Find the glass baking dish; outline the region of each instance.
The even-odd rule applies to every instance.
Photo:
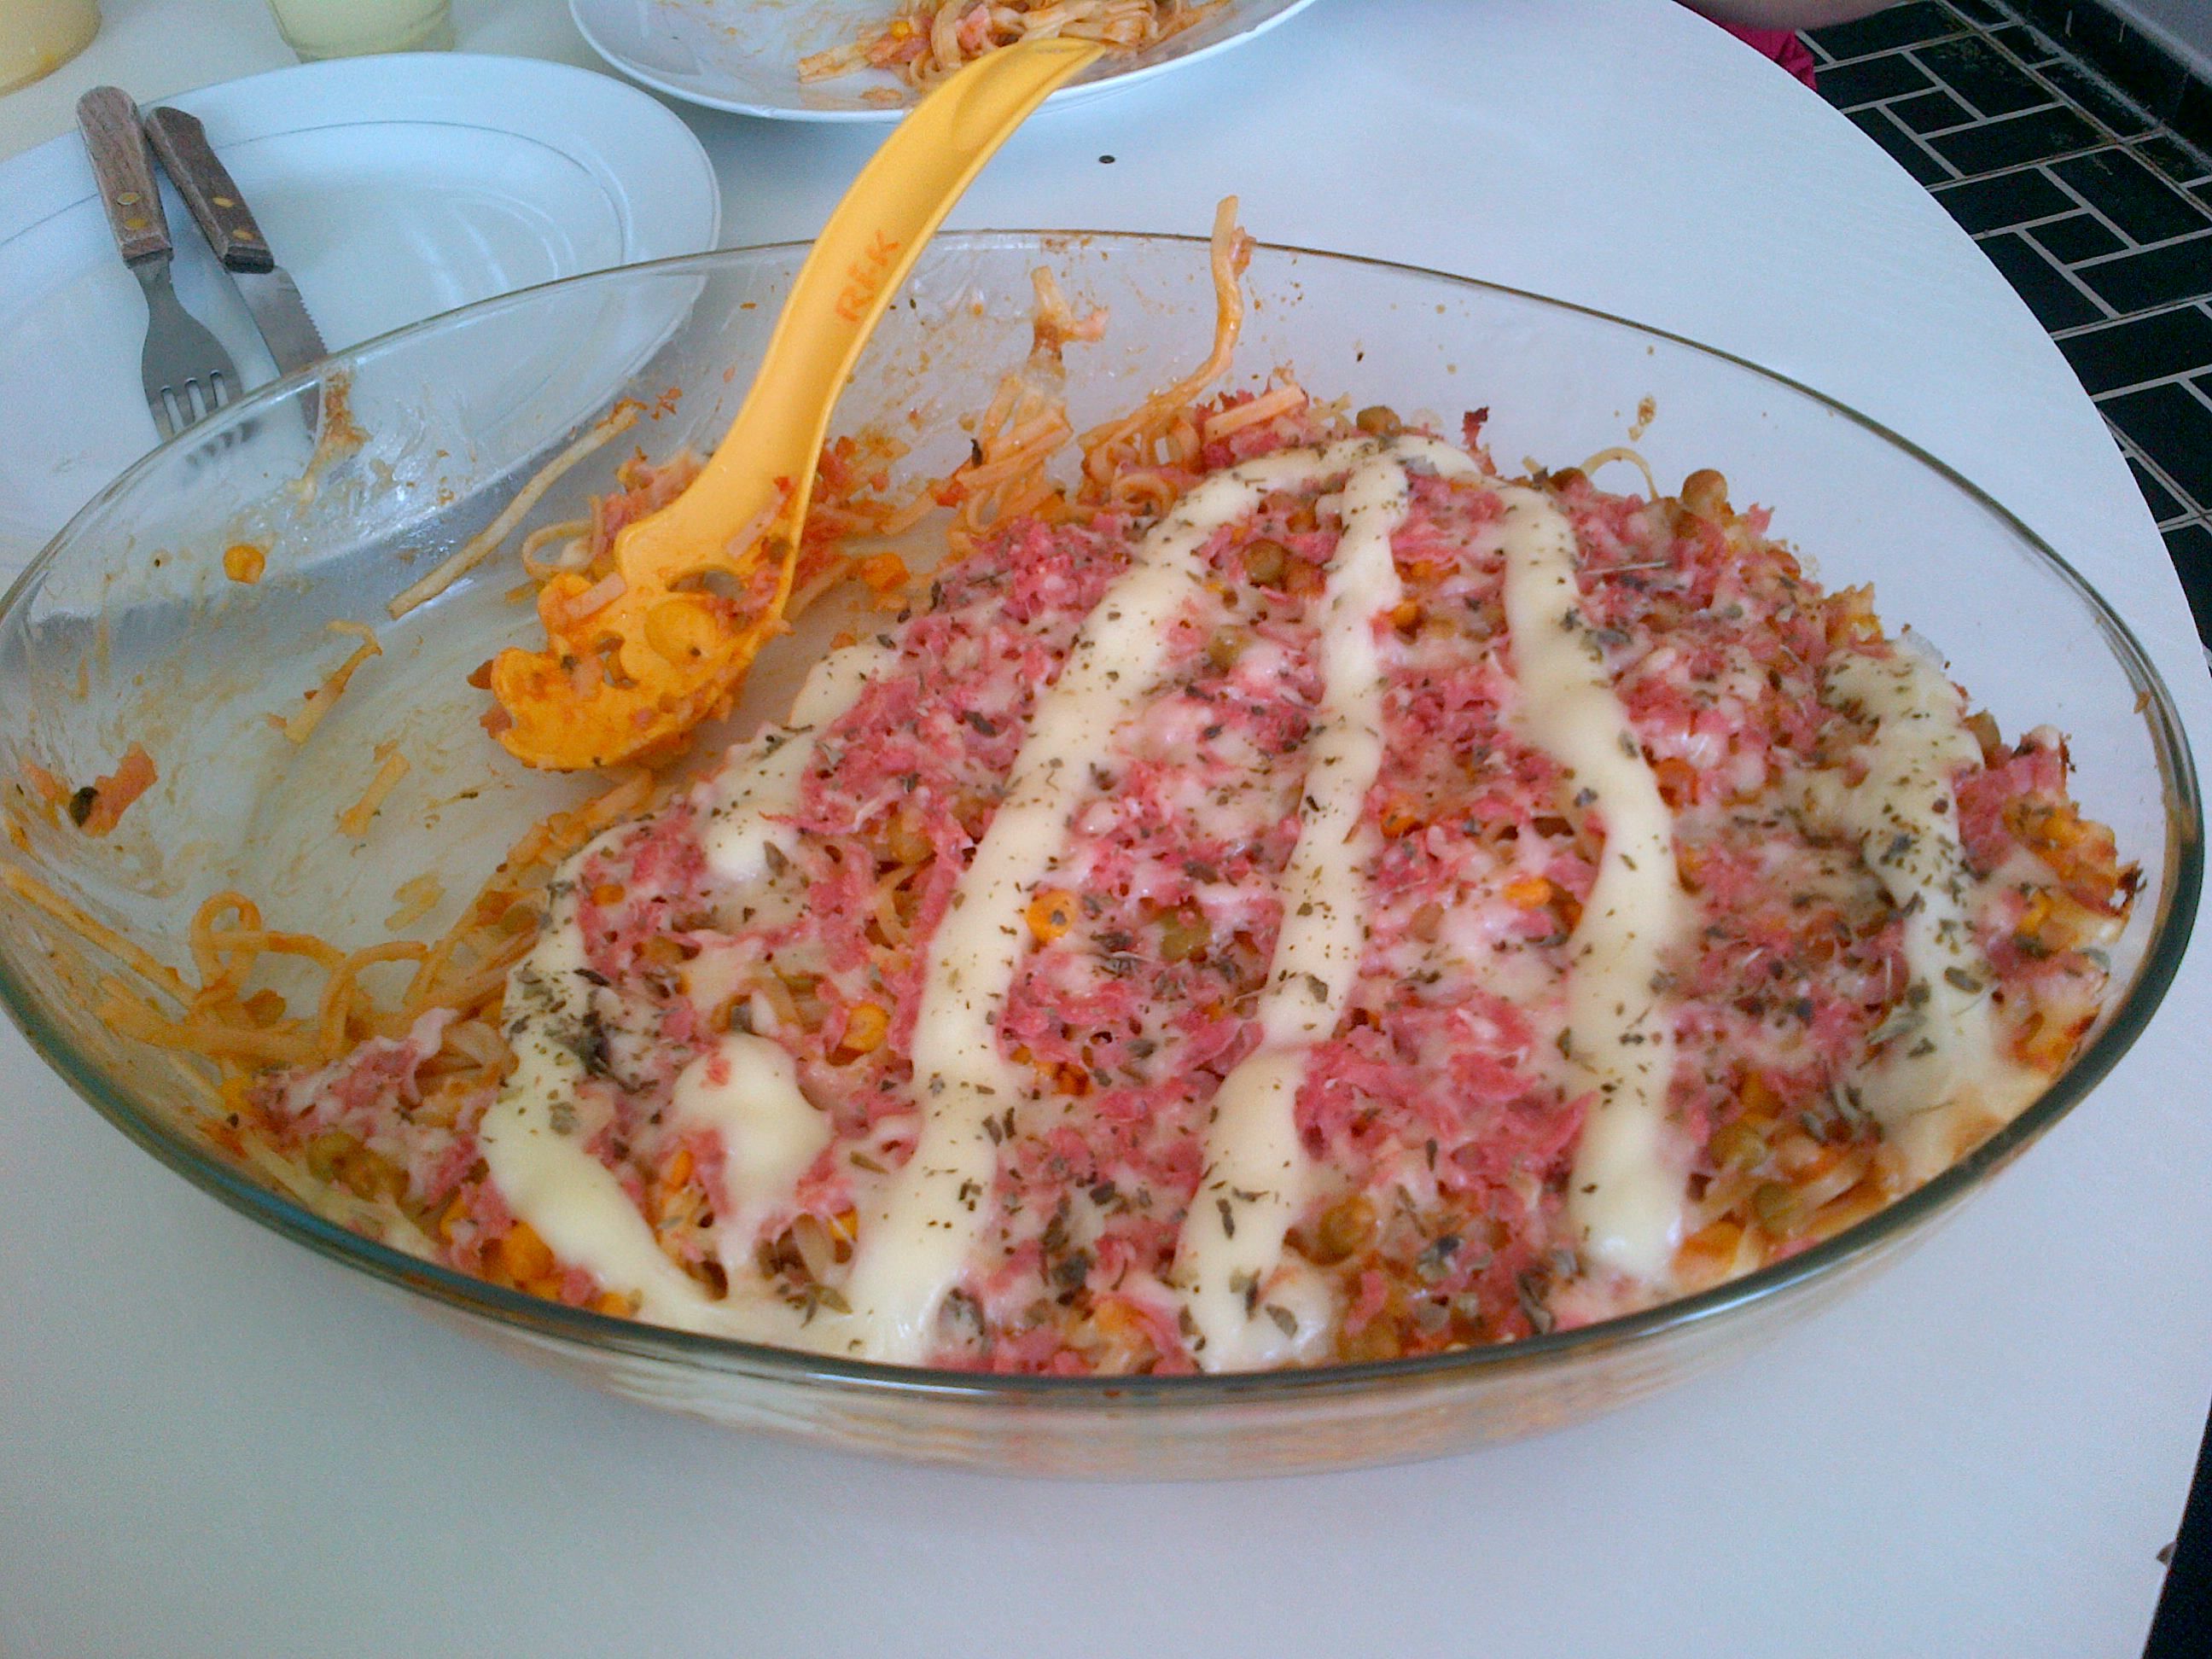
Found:
[[[39,1051],[100,1112],[155,1157],[239,1211],[487,1340],[635,1400],[749,1430],[995,1471],[1134,1478],[1256,1475],[1425,1457],[1575,1420],[1683,1380],[1811,1314],[1893,1260],[2090,1094],[2151,1018],[2184,950],[2201,879],[2200,799],[2168,694],[2129,630],[2063,557],[1967,481],[1854,412],[1740,359],[1574,306],[1431,271],[1288,249],[1260,249],[1232,384],[1256,386],[1279,363],[1316,394],[1385,404],[1449,434],[1476,407],[1499,464],[1565,466],[1631,440],[1666,489],[1697,467],[1717,467],[1832,586],[1872,580],[1883,616],[1925,636],[2008,734],[2047,721],[2071,738],[2076,796],[2145,876],[2100,1025],[2069,1071],[2031,1109],[1946,1173],[1849,1231],[1737,1281],[1613,1322],[1432,1358],[1267,1374],[1079,1379],[975,1375],[845,1362],[639,1324],[496,1288],[346,1231],[220,1150],[195,1124],[205,1104],[182,1062],[105,1027],[85,988],[115,965],[15,893],[0,892],[0,994]],[[526,824],[592,792],[589,782],[526,771],[484,737],[468,673],[501,647],[536,638],[511,549],[397,623],[386,602],[492,520],[547,459],[622,398],[652,410],[630,436],[653,455],[711,446],[741,398],[804,246],[717,252],[566,280],[447,314],[364,345],[222,413],[149,457],[83,509],[0,605],[0,778],[34,764],[88,779],[137,741],[159,759],[161,781],[106,840],[36,821],[8,855],[143,951],[183,963],[192,908],[213,890],[245,888],[270,918],[355,946],[380,939],[396,886],[428,872],[449,898],[414,928],[438,929]],[[1048,264],[1075,301],[1109,310],[1103,342],[1069,347],[1068,399],[1079,430],[1185,373],[1206,351],[1214,307],[1204,242],[1166,237],[988,233],[939,238],[894,307],[841,403],[835,430],[890,428],[913,444],[903,472],[940,475],[968,451],[961,422],[1029,352],[1031,270]],[[384,650],[303,747],[269,730],[331,665],[331,623],[372,625]],[[733,734],[780,709],[840,618],[830,605],[769,650],[729,726]],[[376,746],[404,732],[413,768],[365,843],[335,824],[374,768]],[[616,444],[557,480],[529,522],[575,517],[627,447]],[[359,440],[314,451],[295,408],[320,382],[325,430]],[[250,585],[225,574],[226,549],[260,549],[266,570]]]

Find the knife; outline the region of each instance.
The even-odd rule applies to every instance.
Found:
[[[208,143],[202,122],[174,106],[160,106],[147,115],[144,124],[149,140],[216,255],[229,272],[282,375],[327,356],[327,349],[289,275],[277,263],[234,179]]]

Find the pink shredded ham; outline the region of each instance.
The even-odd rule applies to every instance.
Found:
[[[1199,1190],[1213,1091],[1259,1040],[1252,1012],[1283,918],[1276,884],[1297,844],[1309,729],[1321,691],[1314,604],[1339,534],[1326,488],[1280,492],[1200,550],[1212,591],[1169,629],[1164,676],[1141,714],[1093,759],[1049,885],[1065,893],[1065,927],[1029,942],[996,1026],[1001,1056],[1036,1081],[1036,1097],[1006,1114],[982,1245],[948,1312],[935,1364],[1045,1373],[1193,1367],[1171,1282],[1182,1224]],[[1374,624],[1383,672],[1383,761],[1365,809],[1375,844],[1365,954],[1342,1022],[1311,1050],[1295,1119],[1322,1192],[1290,1239],[1334,1287],[1340,1358],[1411,1352],[1523,1337],[1589,1315],[1559,1291],[1585,1276],[1563,1212],[1589,1099],[1559,1064],[1570,936],[1594,881],[1606,827],[1553,760],[1522,738],[1492,488],[1418,475],[1392,550],[1409,604]],[[607,837],[569,868],[595,1012],[579,1048],[590,1089],[612,1104],[591,1147],[659,1229],[670,1255],[704,1275],[732,1146],[672,1122],[674,1080],[728,1030],[763,1031],[787,1050],[832,1139],[751,1243],[780,1295],[817,1294],[852,1257],[852,1216],[910,1152],[919,1125],[910,1054],[930,947],[1048,687],[1085,617],[1129,562],[1140,526],[1105,514],[1078,524],[1009,523],[938,578],[890,639],[896,658],[819,737],[766,893],[733,894],[706,860],[709,785]],[[1875,1132],[1835,1104],[1907,986],[1899,912],[1856,854],[1802,822],[1786,781],[1848,755],[1860,731],[1820,696],[1824,667],[1858,643],[1756,513],[1723,525],[1565,476],[1552,485],[1578,538],[1582,609],[1675,822],[1677,854],[1696,923],[1664,973],[1677,1048],[1668,1111],[1695,1157],[1692,1196],[1721,1171],[1708,1146],[1757,1094],[1844,1146]],[[472,1268],[514,1220],[472,1163],[472,1111],[436,1133],[410,1124],[417,1072],[443,1029],[437,1016],[268,1092],[266,1108],[301,1138],[336,1127],[393,1159],[426,1201],[460,1194],[448,1228],[453,1260]],[[2042,732],[1956,781],[1964,845],[1978,873],[2021,867],[2017,805],[2063,801],[2066,766],[2056,737]],[[2100,982],[2078,951],[2039,956],[2014,938],[2034,888],[1991,881],[1978,927],[2002,987]],[[1225,466],[1288,441],[1283,421],[1218,422],[1206,463]],[[562,1293],[586,1301],[599,1287],[573,1273]]]

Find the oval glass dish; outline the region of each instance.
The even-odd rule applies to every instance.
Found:
[[[1455,431],[1462,410],[1488,407],[1487,445],[1504,465],[1568,466],[1631,438],[1663,484],[1711,465],[1833,586],[1872,581],[1884,617],[1926,637],[2008,734],[2050,722],[2071,738],[2076,797],[2144,876],[2100,1019],[2074,1065],[2033,1106],[1948,1171],[1849,1231],[1729,1284],[1606,1323],[1431,1358],[1264,1374],[1087,1379],[977,1375],[843,1362],[635,1323],[492,1286],[343,1229],[201,1132],[207,1098],[183,1059],[124,1037],[95,1015],[97,983],[128,950],[186,965],[194,908],[226,887],[250,893],[274,927],[309,927],[347,949],[383,939],[399,887],[428,873],[442,897],[409,931],[433,937],[526,825],[592,793],[591,782],[526,771],[484,736],[469,673],[500,647],[537,637],[512,546],[398,622],[389,602],[494,520],[544,465],[623,397],[652,413],[529,506],[527,525],[577,517],[623,453],[710,447],[742,397],[803,247],[719,252],[577,278],[475,306],[374,342],[234,407],[150,456],[88,506],[10,591],[0,612],[0,788],[20,789],[30,767],[80,781],[107,773],[133,742],[155,758],[160,781],[100,840],[73,829],[66,813],[23,814],[7,858],[112,931],[103,951],[14,890],[0,890],[0,993],[36,1048],[92,1105],[150,1153],[236,1209],[490,1341],[635,1400],[738,1426],[870,1451],[1009,1472],[1138,1478],[1257,1475],[1418,1458],[1566,1423],[1633,1400],[1726,1359],[1859,1285],[2005,1166],[2094,1088],[2148,1021],[2182,954],[2201,879],[2200,802],[2168,694],[2127,629],[2056,552],[1962,478],[1851,411],[1724,354],[1562,303],[1415,269],[1264,247],[1253,258],[1234,387],[1289,363],[1306,387]],[[1077,428],[1127,409],[1203,357],[1213,319],[1205,243],[1171,238],[984,234],[940,238],[888,317],[842,403],[835,429],[890,428],[912,442],[903,475],[937,477],[968,452],[961,422],[1029,353],[1031,270],[1049,264],[1076,303],[1109,309],[1104,341],[1068,348],[1068,398]],[[828,605],[765,654],[729,730],[778,713],[838,620]],[[373,628],[380,647],[305,744],[276,730],[356,643],[332,625]],[[410,764],[364,837],[338,822],[400,738]],[[328,410],[316,450],[298,411],[319,379]]]

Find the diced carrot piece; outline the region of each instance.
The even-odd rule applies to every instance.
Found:
[[[499,1242],[498,1247],[502,1265],[518,1286],[526,1286],[528,1281],[539,1280],[553,1273],[557,1265],[554,1254],[538,1233],[526,1222],[518,1221]]]
[[[111,775],[98,779],[89,790],[90,798],[81,816],[76,803],[87,792],[72,798],[70,812],[88,836],[104,836],[114,829],[126,809],[157,781],[155,767],[143,746],[134,741]]]
[[[1504,895],[1509,902],[1522,909],[1542,908],[1550,902],[1553,890],[1553,884],[1544,876],[1525,875],[1510,880],[1504,890]]]
[[[1676,757],[1667,757],[1657,761],[1652,768],[1662,798],[1669,807],[1677,809],[1697,803],[1698,793],[1698,774],[1688,763]]]
[[[1685,1240],[1678,1249],[1674,1263],[1677,1279],[1685,1288],[1701,1288],[1721,1281],[1733,1272],[1745,1231],[1736,1221],[1723,1218],[1712,1223]]]
[[[1025,916],[1030,930],[1040,944],[1048,944],[1066,934],[1073,927],[1078,913],[1076,896],[1065,890],[1048,890],[1036,895],[1027,908]]]
[[[903,589],[911,580],[910,573],[903,560],[896,553],[883,552],[866,556],[858,561],[854,569],[861,582],[879,597]]]

